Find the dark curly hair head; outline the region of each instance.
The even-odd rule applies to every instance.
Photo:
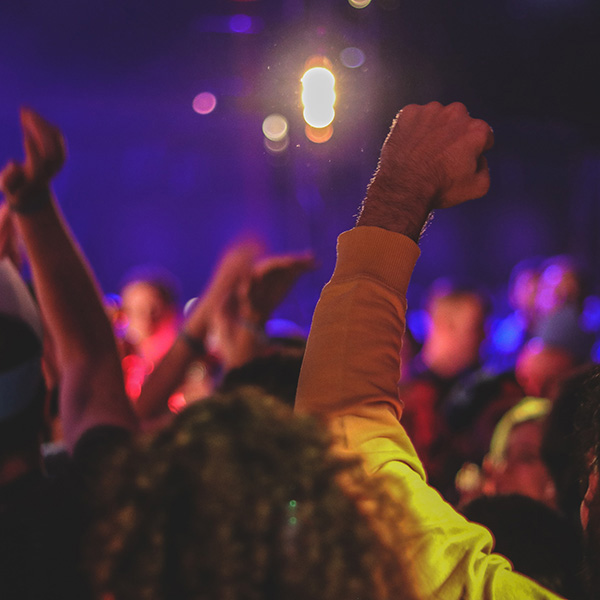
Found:
[[[287,407],[252,388],[245,388],[189,406],[166,429],[122,456],[102,487],[104,504],[108,509],[95,528],[90,545],[92,572],[99,596],[110,592],[116,600],[208,599],[213,600],[303,600],[314,597],[323,600],[368,600],[399,599],[409,597],[409,583],[398,566],[398,541],[391,523],[399,521],[398,508],[386,494],[382,481],[364,476],[359,460],[331,453],[329,437],[313,419],[293,415]]]

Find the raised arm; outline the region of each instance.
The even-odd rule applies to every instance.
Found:
[[[25,157],[23,163],[9,162],[0,175],[0,188],[4,194],[21,234],[31,266],[34,286],[42,314],[55,347],[60,379],[60,411],[67,448],[72,449],[83,433],[96,425],[107,424],[132,429],[136,427],[136,420],[125,394],[122,373],[112,329],[103,307],[99,290],[92,273],[57,206],[50,188],[51,181],[61,168],[65,159],[65,145],[60,131],[31,110],[21,109],[21,121],[24,135]]]
[[[490,127],[482,121],[471,119],[464,106],[433,103],[423,106],[409,106],[399,113],[382,150],[379,167],[370,185],[355,229],[340,235],[335,273],[323,290],[315,312],[299,382],[296,410],[325,415],[342,447],[362,454],[366,470],[386,476],[389,490],[400,505],[403,513],[398,526],[405,539],[398,568],[409,574],[422,599],[449,599],[554,598],[558,597],[512,570],[509,561],[492,553],[493,539],[487,530],[464,519],[426,483],[424,470],[399,420],[403,409],[397,395],[401,342],[404,329],[407,285],[419,253],[416,243],[432,209],[451,206],[486,193],[489,185],[488,167],[482,155],[494,143]]]
[[[489,187],[489,173],[483,153],[493,145],[492,129],[483,121],[471,118],[463,104],[442,105],[436,102],[423,106],[410,105],[399,112],[383,146],[377,170],[369,186],[355,229],[341,236],[338,247],[338,259],[332,280],[325,288],[314,316],[301,376],[296,405],[299,411],[335,413],[360,401],[387,402],[400,416],[401,408],[395,387],[399,376],[399,355],[404,328],[405,296],[411,273],[419,253],[416,243],[433,209],[452,206],[485,194]],[[344,334],[340,341],[340,317],[346,304],[348,322],[343,327]],[[383,292],[380,297],[364,286],[365,277]],[[329,305],[340,308],[332,318],[331,309],[321,305],[327,299]],[[378,310],[378,302],[395,307],[393,311]],[[388,345],[381,344],[383,336]]]
[[[204,293],[199,297],[182,327],[181,332],[167,353],[145,381],[135,406],[138,414],[144,420],[160,418],[168,413],[168,398],[183,382],[187,370],[193,361],[204,354],[206,339],[216,313],[220,311],[225,299],[235,292],[243,280],[248,277],[255,259],[261,248],[257,242],[246,240],[229,248],[220,260]]]
[[[181,334],[160,363],[148,377],[136,404],[137,414],[144,419],[159,418],[168,412],[167,403],[169,396],[182,384],[187,370],[193,361],[203,352],[207,334],[214,333],[215,323],[218,335],[218,351],[225,370],[241,365],[265,351],[264,324],[289,291],[299,276],[314,266],[314,258],[307,254],[294,254],[257,259],[263,248],[257,241],[245,240],[230,247],[222,257],[205,292],[201,295],[184,323]]]
[[[301,275],[315,268],[315,259],[311,253],[291,253],[293,254],[268,256],[257,261],[228,302],[224,304],[215,319],[219,333],[219,349],[225,372],[238,367],[270,351],[269,342],[265,336],[265,326],[275,310],[289,293]]]

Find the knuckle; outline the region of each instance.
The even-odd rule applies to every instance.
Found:
[[[409,104],[402,108],[402,109],[399,113],[399,115],[410,116],[414,115],[415,113],[419,111],[422,107],[418,105],[413,103],[414,104]]]
[[[446,106],[446,110],[451,113],[457,115],[457,116],[468,115],[468,112],[466,107],[463,103],[459,102],[454,102]]]

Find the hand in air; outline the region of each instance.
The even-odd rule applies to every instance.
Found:
[[[487,163],[483,153],[491,148],[494,142],[493,132],[485,121],[471,118],[463,104],[455,103],[446,106],[433,102],[423,106],[409,105],[399,112],[383,146],[376,178],[382,178],[396,182],[400,188],[411,192],[413,196],[430,202],[430,209],[450,207],[465,201],[483,196],[489,189],[489,173]]]
[[[246,287],[242,288],[241,293],[247,305],[248,314],[245,318],[253,318],[261,324],[265,323],[291,290],[300,276],[316,267],[315,257],[309,253],[266,257],[255,264]]]
[[[66,156],[66,149],[64,139],[59,129],[49,123],[31,109],[22,108],[20,115],[24,139],[25,158],[22,163],[11,161],[6,165],[0,174],[0,189],[5,195],[11,208],[18,210],[24,207],[36,196],[47,191],[50,182],[63,166]]]

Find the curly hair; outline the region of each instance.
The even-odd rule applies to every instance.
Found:
[[[357,458],[332,453],[330,435],[312,418],[293,415],[288,407],[252,388],[245,388],[189,406],[164,430],[122,455],[102,487],[105,513],[95,526],[90,544],[90,564],[98,595],[109,593],[117,600],[205,599],[210,600],[302,600],[313,597],[322,600],[376,600],[408,598],[411,584],[398,563],[399,536],[392,524],[400,520],[399,508],[386,493],[384,481],[366,476]]]

